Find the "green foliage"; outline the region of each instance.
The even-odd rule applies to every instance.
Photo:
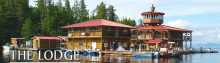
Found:
[[[107,19],[107,14],[106,3],[105,5],[102,1],[97,7],[96,10],[97,16],[96,14],[96,19]]]
[[[136,26],[136,24],[135,20],[131,20],[130,18],[123,18],[120,22],[119,20],[120,23],[132,26]]]
[[[143,19],[139,19],[138,22],[139,22],[138,26],[142,26],[143,25],[142,20]]]
[[[19,37],[17,38],[22,37],[26,39],[24,40],[29,40],[31,37],[36,36],[57,36],[61,35],[61,28],[62,26],[66,26],[68,24],[73,24],[83,22],[90,20],[99,19],[106,19],[112,21],[118,22],[129,25],[134,26],[136,26],[135,21],[126,18],[122,20],[119,20],[119,19],[115,13],[115,11],[114,6],[110,5],[107,7],[105,3],[101,2],[89,15],[89,12],[84,1],[85,0],[80,0],[79,2],[76,0],[75,1],[73,6],[70,6],[70,1],[68,0],[60,0],[56,3],[52,0],[36,0],[36,7],[29,6],[29,0],[0,0],[0,25],[1,23],[0,30],[1,34],[0,35],[1,44],[4,44],[11,41],[10,38]],[[61,2],[64,1],[64,3]]]
[[[27,18],[24,23],[21,29],[21,35],[23,38],[27,38],[24,40],[29,40],[32,36],[33,38],[33,33],[34,29],[33,31],[34,27],[32,26],[33,24],[30,18]]]

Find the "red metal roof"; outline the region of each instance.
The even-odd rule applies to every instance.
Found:
[[[147,29],[149,29],[162,30],[168,29],[171,30],[183,31],[188,32],[193,32],[190,30],[188,30],[174,27],[164,25],[154,26],[145,25],[136,27],[138,29],[131,29],[134,30],[139,30],[144,29],[142,30]]]
[[[152,14],[157,14],[164,15],[166,13],[154,11],[150,11],[148,12],[144,12],[140,15]]]
[[[163,40],[150,40],[146,43],[159,43],[163,42]]]
[[[136,28],[128,25],[127,25],[115,22],[107,20],[101,19],[95,19],[97,20],[93,20],[85,22],[74,24],[68,26],[64,26],[60,28],[67,28],[80,27],[84,27],[97,26],[110,26],[119,27],[132,28]]]
[[[53,37],[43,36],[36,36],[33,38],[44,39],[50,39],[59,40],[61,39],[57,37]]]

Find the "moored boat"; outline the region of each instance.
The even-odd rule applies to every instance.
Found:
[[[188,53],[199,53],[202,52],[198,49],[193,48],[189,48],[188,51]]]
[[[153,58],[161,56],[160,55],[160,53],[158,52],[150,52],[144,51],[142,52],[132,52],[132,54],[134,57],[147,58]]]
[[[204,49],[202,48],[200,49],[201,53],[209,53],[212,52],[208,49]]]

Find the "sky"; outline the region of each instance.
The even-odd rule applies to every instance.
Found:
[[[137,21],[141,18],[141,13],[144,12],[150,11],[150,8],[152,5],[153,4],[155,8],[155,11],[162,12],[164,12],[165,13],[163,22],[164,21],[163,25],[166,25],[181,28],[193,31],[192,36],[193,34],[192,41],[193,44],[197,44],[199,43],[204,44],[212,42],[212,43],[216,43],[220,44],[220,0],[85,0],[85,4],[87,5],[87,10],[88,8],[90,12],[98,6],[102,1],[108,5],[112,5],[115,7],[116,11],[116,13],[119,17],[120,18],[125,17],[129,18],[134,19]],[[34,1],[37,1],[35,0],[30,0],[29,3],[30,6],[36,6]],[[73,6],[75,0],[70,0],[70,5]],[[54,0],[54,2],[57,2],[59,0]]]

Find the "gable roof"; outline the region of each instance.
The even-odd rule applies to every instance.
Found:
[[[136,28],[128,25],[127,25],[115,22],[107,20],[101,19],[95,19],[97,20],[93,20],[85,22],[74,24],[68,26],[64,26],[60,28],[67,28],[80,27],[84,27],[97,26],[108,26],[119,27],[132,28]]]
[[[38,39],[49,39],[60,40],[60,38],[56,37],[43,36],[36,36],[31,39],[33,39],[37,38]]]
[[[160,30],[164,29],[175,30],[180,31],[193,32],[190,30],[188,30],[174,27],[163,25],[154,26],[142,25],[144,26],[135,27],[138,29],[131,29],[133,30],[137,30],[144,29],[142,30],[147,29],[152,29],[159,30],[162,29]]]

